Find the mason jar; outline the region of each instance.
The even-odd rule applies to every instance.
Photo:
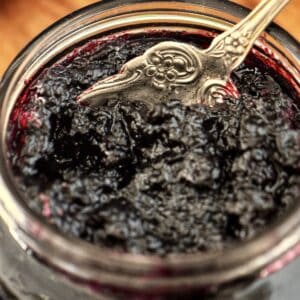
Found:
[[[10,66],[2,79],[0,86],[0,217],[0,283],[18,299],[26,300],[41,299],[45,300],[98,299],[112,300],[127,299],[143,300],[184,299],[256,299],[267,300],[298,299],[300,292],[299,280],[300,272],[300,260],[296,258],[300,253],[300,202],[282,219],[255,238],[222,252],[174,255],[164,258],[153,256],[117,253],[108,249],[103,249],[74,238],[66,236],[48,225],[43,218],[37,215],[28,208],[22,196],[18,191],[8,160],[7,145],[7,129],[9,118],[15,103],[29,81],[41,72],[44,66],[88,40],[125,31],[135,33],[151,30],[199,32],[213,35],[228,29],[235,23],[241,20],[249,11],[238,5],[222,0],[180,0],[174,1],[111,0],[100,2],[78,11],[60,20],[37,37],[24,49]],[[299,95],[300,86],[299,69],[300,53],[299,44],[286,32],[273,23],[256,43],[255,51],[281,72],[293,93]]]

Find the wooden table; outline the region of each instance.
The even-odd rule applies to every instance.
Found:
[[[1,41],[0,48],[0,77],[9,64],[19,51],[34,37],[45,28],[58,19],[71,12],[86,5],[97,2],[92,0],[6,0],[0,0],[0,37]],[[280,14],[276,21],[295,36],[300,41],[300,22],[299,18],[300,4],[300,0],[292,0],[288,7]],[[237,0],[235,1],[251,8],[255,6],[259,0]]]

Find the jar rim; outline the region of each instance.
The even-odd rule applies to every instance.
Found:
[[[193,285],[214,283],[218,284],[257,272],[297,244],[300,240],[300,207],[296,208],[286,219],[272,226],[262,234],[247,242],[239,244],[235,247],[221,252],[192,254],[174,254],[165,258],[135,254],[114,252],[109,249],[101,248],[75,238],[65,236],[57,230],[49,226],[44,219],[32,212],[23,202],[14,185],[6,156],[6,130],[2,130],[0,144],[0,182],[1,192],[0,199],[1,215],[7,224],[14,238],[25,248],[29,247],[48,263],[70,274],[77,276],[80,270],[80,277],[89,280],[96,278],[101,278],[101,282],[111,283],[117,279],[119,284],[125,287],[129,285],[137,289],[156,286],[175,286],[178,282]],[[189,4],[206,6],[201,1],[195,0],[186,1],[182,0],[172,1],[151,1],[131,0],[127,1],[113,0],[105,0],[82,9],[58,21],[43,32],[24,49],[11,65],[0,84],[1,113],[0,118],[0,129],[6,128],[7,122],[7,115],[4,119],[6,105],[9,100],[5,91],[12,83],[16,73],[21,71],[21,64],[25,57],[29,56],[33,48],[38,47],[43,38],[53,34],[72,20],[79,20],[88,16],[96,10],[105,12],[120,6],[128,7],[134,4],[143,4],[148,3],[157,4],[160,8],[164,5],[185,6]],[[296,60],[300,61],[300,52],[298,42],[282,29],[273,23],[269,28],[270,35],[275,37],[280,42],[284,40],[286,48]],[[219,0],[212,0],[206,5],[211,9],[220,9],[220,6],[229,13],[235,12],[234,18],[242,17],[248,10],[236,4]],[[156,274],[151,280],[146,277],[150,274]]]

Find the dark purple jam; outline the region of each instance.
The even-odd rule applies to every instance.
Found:
[[[32,209],[45,217],[49,222],[64,232],[97,245],[133,253],[165,255],[171,253],[190,253],[223,249],[237,242],[248,240],[286,212],[300,196],[299,186],[300,180],[300,112],[294,100],[288,94],[286,87],[280,84],[276,76],[253,56],[231,76],[241,94],[240,99],[227,99],[224,105],[213,108],[198,105],[187,107],[181,105],[180,99],[174,99],[150,109],[141,102],[110,101],[107,105],[96,109],[80,105],[75,101],[79,94],[99,80],[116,73],[124,63],[160,41],[173,40],[190,42],[199,47],[207,47],[209,40],[195,35],[153,32],[142,36],[127,35],[110,39],[90,42],[47,68],[31,83],[15,108],[10,125],[10,159],[22,193]]]

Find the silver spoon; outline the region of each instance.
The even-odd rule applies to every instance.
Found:
[[[207,50],[201,50],[189,44],[177,42],[162,42],[149,49],[141,56],[135,58],[126,63],[118,74],[99,81],[79,96],[78,101],[93,106],[103,105],[109,98],[116,98],[126,100],[142,100],[149,104],[165,101],[169,99],[181,99],[184,105],[189,105],[197,103],[201,103],[211,106],[223,102],[223,98],[228,92],[227,87],[231,72],[243,62],[258,37],[272,20],[290,0],[263,0],[246,18],[229,30],[217,36]]]

